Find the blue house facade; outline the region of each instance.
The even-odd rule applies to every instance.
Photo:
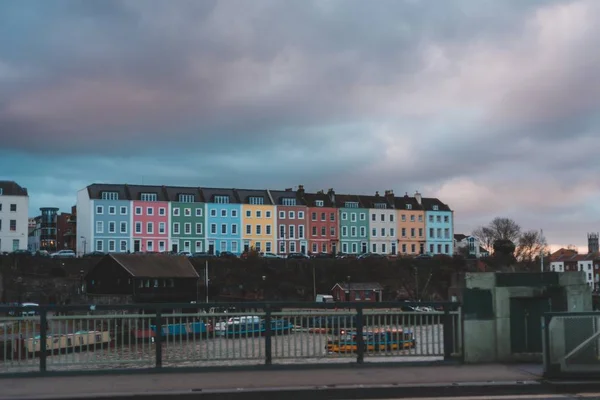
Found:
[[[422,201],[425,211],[426,244],[425,249],[427,253],[434,255],[442,254],[451,256],[454,252],[453,247],[454,242],[453,221],[453,212],[448,206],[437,199],[433,198],[423,198]]]
[[[93,222],[92,227],[93,237],[88,240],[86,252],[93,251],[125,253],[131,250],[131,223],[132,219],[131,206],[131,201],[127,200],[111,200],[99,198],[92,201],[92,208]]]
[[[233,189],[208,189],[202,188],[203,198],[207,200],[205,214],[205,230],[206,244],[205,248],[208,253],[214,254],[218,254],[225,251],[237,254],[242,252],[241,219],[241,205],[237,195]]]

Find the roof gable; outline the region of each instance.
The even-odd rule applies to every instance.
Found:
[[[337,282],[332,289],[339,286],[341,290],[375,290],[379,291],[384,289],[379,283],[375,282],[354,283],[350,282]]]
[[[187,257],[183,256],[174,256],[158,254],[110,254],[105,257],[105,261],[110,259],[117,263],[133,277],[154,278],[199,278],[199,276]]]

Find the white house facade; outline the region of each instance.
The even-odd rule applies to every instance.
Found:
[[[22,187],[13,181],[0,181],[0,253],[11,252],[18,250],[27,250],[28,244],[28,218],[29,198],[27,189]]]
[[[378,193],[374,196],[360,196],[361,202],[369,208],[368,220],[369,222],[369,231],[367,236],[369,237],[369,248],[367,252],[386,255],[394,255],[398,254],[398,235],[397,230],[398,224],[396,211],[393,207],[392,202],[388,200],[387,196],[380,196]]]
[[[484,257],[490,255],[481,246],[480,240],[473,236],[461,234],[454,234],[454,253],[457,254],[467,251],[470,256],[474,256],[476,258]]]

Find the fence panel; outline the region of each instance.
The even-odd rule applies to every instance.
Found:
[[[277,364],[304,364],[442,360],[459,355],[462,341],[460,334],[460,311],[447,308],[442,311],[404,311],[406,303],[371,304],[367,303],[317,304],[294,303],[286,304],[236,304],[210,305],[171,304],[149,305],[40,307],[24,312],[0,306],[0,326],[0,374],[13,373],[135,369]]]

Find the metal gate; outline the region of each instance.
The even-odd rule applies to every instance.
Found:
[[[543,339],[544,371],[546,377],[559,378],[591,376],[596,377],[600,376],[600,312],[586,312],[572,313],[564,312],[562,313],[546,313],[542,319]]]

